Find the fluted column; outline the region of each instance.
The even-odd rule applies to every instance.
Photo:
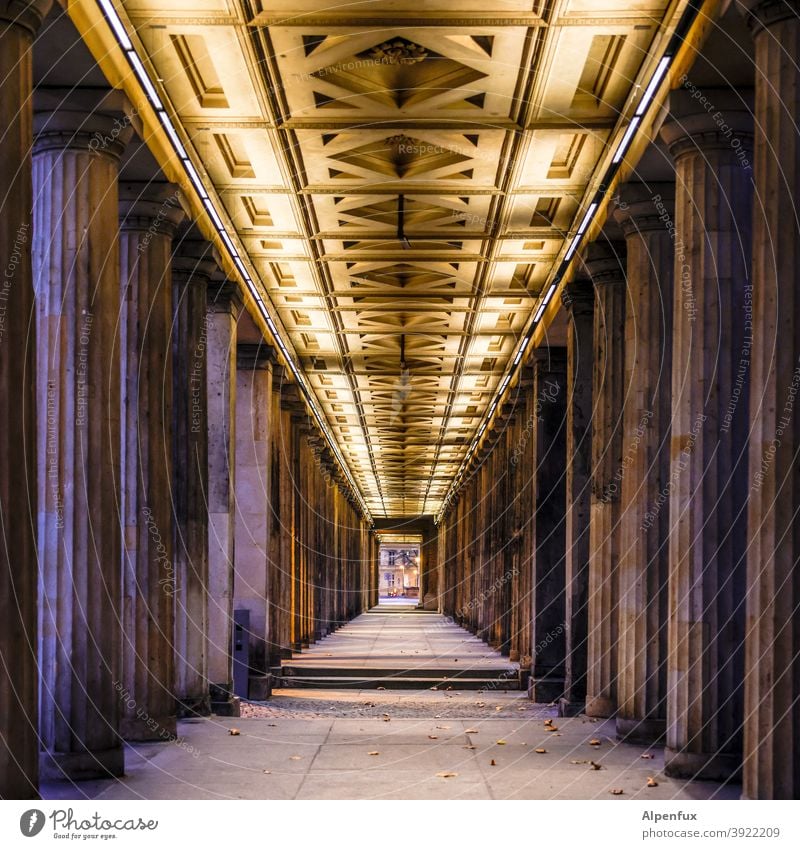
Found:
[[[275,621],[268,613],[273,606],[269,549],[269,518],[272,495],[272,475],[270,449],[272,422],[272,370],[274,350],[265,344],[240,343],[237,347],[235,486],[236,513],[235,544],[234,608],[249,610],[249,698],[264,699],[271,693],[269,671]]]
[[[0,221],[0,254],[4,262],[0,284],[0,424],[0,523],[3,532],[0,547],[0,799],[38,798],[37,629],[36,494],[36,357],[34,288],[31,261],[31,241],[32,51],[33,38],[50,6],[50,0],[0,2],[0,119],[3,129],[0,135],[0,195],[3,211]]]
[[[182,216],[176,186],[166,183],[127,183],[120,186],[120,248],[121,298],[120,335],[122,390],[122,513],[124,522],[123,591],[125,607],[124,617],[123,680],[127,693],[122,726],[123,737],[132,740],[164,740],[174,735],[176,727],[174,616],[176,581],[174,553],[174,520],[172,503],[173,425],[173,380],[171,338],[173,317],[171,261],[172,237]]]
[[[212,710],[222,715],[231,711],[233,679],[232,646],[235,532],[234,490],[235,446],[236,358],[236,330],[239,305],[235,284],[229,281],[211,284],[208,294],[207,336],[208,458],[208,512],[209,516],[208,571],[208,675],[211,687]]]
[[[685,91],[672,92],[669,99],[670,115],[660,132],[676,162],[676,275],[673,346],[670,517],[667,739],[665,769],[669,775],[723,779],[735,774],[741,766],[743,702],[748,401],[750,350],[752,342],[752,288],[750,277],[752,198],[751,144],[752,116],[742,105],[743,92],[711,88],[703,93],[719,110],[712,115]]]
[[[800,514],[800,476],[796,473],[800,445],[800,414],[796,408],[800,382],[800,233],[796,213],[800,187],[800,140],[797,128],[800,117],[800,73],[796,64],[800,48],[800,4],[796,0],[780,3],[761,0],[739,0],[749,11],[749,21],[755,41],[755,125],[754,156],[755,206],[753,244],[753,333],[750,411],[749,488],[745,670],[745,709],[743,791],[744,798],[800,799],[800,793],[800,635],[796,622],[800,605],[800,538],[797,519]]]
[[[531,406],[531,430],[533,482],[533,513],[531,521],[532,578],[531,583],[531,646],[532,664],[529,696],[535,702],[552,702],[563,696],[566,664],[565,556],[566,534],[566,484],[565,475],[567,431],[567,358],[565,349],[546,348],[533,351],[534,371],[533,402]]]
[[[206,502],[208,487],[208,416],[206,359],[207,337],[207,292],[209,279],[216,269],[209,243],[197,240],[181,240],[172,259],[173,296],[175,321],[173,340],[174,444],[174,478],[173,495],[176,526],[175,571],[176,576],[175,613],[176,691],[179,715],[207,715],[210,709],[207,662],[208,514]]]
[[[584,263],[595,287],[593,396],[590,527],[588,590],[588,641],[586,713],[592,716],[611,717],[616,710],[618,627],[618,572],[620,553],[620,487],[623,433],[622,416],[625,387],[625,245],[598,241],[588,247]]]
[[[35,100],[33,265],[37,304],[37,395],[39,476],[40,653],[41,672],[40,695],[43,776],[79,778],[122,774],[123,756],[119,737],[120,697],[119,640],[121,543],[119,517],[120,443],[120,394],[118,320],[120,305],[117,200],[118,161],[130,132],[125,110],[130,107],[118,92],[50,91]]]
[[[581,712],[585,709],[588,636],[588,587],[590,547],[592,417],[592,382],[594,366],[593,328],[594,324],[594,291],[590,280],[579,278],[569,283],[563,291],[562,300],[566,308],[568,328],[567,361],[566,526],[565,577],[566,666],[564,695],[559,704],[560,714],[570,716]]]
[[[618,581],[617,734],[624,739],[650,743],[664,735],[666,712],[667,596],[669,519],[669,439],[671,416],[671,382],[674,242],[674,184],[624,184],[614,215],[625,233],[628,301],[625,322],[625,361],[622,460],[613,482],[621,486],[621,544]]]

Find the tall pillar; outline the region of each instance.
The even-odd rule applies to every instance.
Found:
[[[50,6],[50,0],[26,3],[8,0],[0,3],[0,119],[3,129],[0,135],[0,194],[4,211],[0,219],[0,255],[5,260],[0,283],[0,429],[0,522],[3,530],[0,546],[0,798],[37,798],[39,746],[37,727],[37,576],[35,515],[37,510],[36,479],[36,361],[34,291],[31,263],[31,241],[32,53],[33,38]]]
[[[207,663],[208,521],[206,502],[208,487],[208,415],[206,358],[207,336],[207,292],[209,279],[216,269],[209,242],[185,239],[181,241],[172,260],[173,295],[175,322],[173,339],[174,445],[174,482],[173,493],[176,527],[175,562],[175,618],[176,687],[179,715],[208,715],[210,708]]]
[[[616,712],[618,628],[618,572],[620,553],[620,488],[623,436],[622,414],[625,391],[625,308],[626,294],[624,262],[624,244],[597,241],[588,246],[584,263],[595,287],[593,397],[589,566],[588,583],[588,643],[586,713],[591,716],[610,717]]]
[[[124,612],[123,680],[127,693],[122,724],[122,736],[130,740],[163,740],[175,735],[176,721],[174,622],[175,578],[172,473],[173,380],[171,339],[173,318],[171,261],[172,238],[182,215],[176,186],[166,183],[129,183],[120,185],[120,247],[121,297],[120,335],[122,387],[122,514],[124,522],[123,586]]]
[[[531,649],[532,661],[529,697],[536,702],[553,702],[563,696],[566,670],[565,548],[566,544],[566,486],[565,475],[567,432],[567,358],[565,349],[545,348],[534,351],[534,393],[531,411],[532,430],[533,508],[532,525]]]
[[[36,100],[33,182],[34,193],[33,266],[37,304],[37,395],[39,475],[40,651],[41,674],[40,695],[43,776],[81,778],[123,774],[123,754],[119,737],[120,697],[119,641],[121,540],[119,519],[120,443],[120,350],[117,327],[120,306],[117,183],[120,156],[131,133],[126,110],[130,107],[120,92],[49,91]]]
[[[712,114],[685,90],[670,93],[670,114],[660,132],[676,162],[676,275],[673,346],[670,517],[667,736],[664,768],[670,776],[728,779],[740,770],[742,748],[746,547],[748,399],[752,314],[752,285],[750,279],[752,200],[752,114],[742,106],[742,92],[711,88],[703,92],[718,111]]]
[[[620,738],[649,744],[664,737],[666,709],[667,595],[669,519],[669,437],[671,418],[671,383],[674,241],[674,184],[626,184],[621,189],[615,216],[626,238],[627,306],[625,321],[625,359],[622,461],[619,470],[621,478],[621,534],[618,584],[617,733]]]
[[[274,640],[269,614],[271,599],[269,549],[269,522],[272,481],[270,446],[272,424],[272,370],[274,350],[265,344],[241,344],[237,346],[235,485],[236,516],[235,529],[235,545],[234,608],[249,610],[249,662],[250,666],[248,698],[265,700],[270,694],[270,647]]]
[[[800,416],[796,409],[800,378],[800,230],[795,212],[800,189],[800,141],[796,132],[800,113],[800,81],[796,58],[800,49],[800,4],[795,0],[779,4],[762,0],[739,0],[748,11],[755,42],[756,81],[754,158],[755,204],[753,250],[753,336],[750,410],[749,485],[745,667],[745,705],[743,794],[745,798],[800,799],[800,765],[797,754],[800,737],[800,632],[796,624],[800,602],[800,535],[797,528],[800,511],[800,480],[796,471],[800,445]]]
[[[563,291],[562,299],[567,311],[568,331],[567,360],[566,524],[565,584],[566,662],[564,695],[559,704],[559,713],[569,717],[585,710],[588,636],[588,586],[590,546],[592,419],[592,387],[594,355],[593,331],[594,321],[594,290],[590,280],[580,278],[570,282]]]
[[[239,304],[235,283],[228,281],[211,284],[208,294],[207,334],[208,460],[208,626],[208,676],[211,687],[212,710],[225,715],[236,709],[231,695],[233,684],[232,647],[235,531],[234,494],[236,371],[236,332]]]

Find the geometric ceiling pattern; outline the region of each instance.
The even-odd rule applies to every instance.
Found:
[[[568,236],[637,74],[670,5],[662,0],[493,0],[402,0],[345,5],[324,0],[126,0],[122,5],[167,95],[280,316],[332,432],[374,517],[436,514],[533,311],[557,255]]]

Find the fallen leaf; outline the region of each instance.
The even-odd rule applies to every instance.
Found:
[[[453,772],[440,772],[435,775],[438,777],[444,778],[448,778],[457,777],[459,773]]]
[[[450,728],[450,726],[448,725],[437,725],[436,728],[441,730],[445,730]]]
[[[592,767],[595,770],[599,770],[603,769],[603,766],[593,761],[589,761],[589,763]]]
[[[536,748],[535,751],[536,753],[541,754],[547,753],[547,750],[544,748]]]
[[[384,722],[388,722],[390,721],[390,717],[384,717],[383,720]]]
[[[647,782],[647,787],[656,787],[658,786],[658,782],[652,777],[648,777]]]
[[[570,763],[573,764],[585,764],[588,762],[585,760],[571,760]]]
[[[495,709],[497,711],[501,711],[503,709],[502,706],[496,706]]]
[[[465,733],[470,734],[475,734],[479,733],[478,729],[467,729],[465,732]]]
[[[651,753],[645,753],[641,755],[641,759],[653,759],[654,755]]]
[[[600,746],[602,742],[598,739],[594,738],[589,741],[589,745],[592,746]]]
[[[500,739],[496,741],[497,746],[498,745],[506,745],[506,743],[507,741],[503,739]]]
[[[239,730],[235,728],[231,728],[228,732],[230,736],[237,736],[241,735]]]
[[[268,727],[276,727],[278,726],[274,723],[270,723],[269,722]]]
[[[612,788],[609,792],[613,795],[623,795],[624,791],[622,788]]]
[[[484,707],[485,705],[485,703],[483,702],[478,702],[475,704],[479,707]]]
[[[376,756],[380,754],[380,752],[376,751],[372,751],[368,753],[371,756]]]
[[[470,750],[473,750],[477,748],[473,745],[464,745],[466,746],[462,746],[462,748]]]
[[[555,726],[553,725],[549,725],[551,726],[546,727],[546,731],[549,732],[555,732],[559,729]]]
[[[439,739],[438,738],[438,736],[434,735],[428,735],[428,739],[435,740]]]
[[[263,770],[261,771],[265,774],[271,774],[271,771],[269,770]]]
[[[548,727],[553,725],[553,720],[551,719],[548,719],[544,720],[544,726],[547,727]]]
[[[524,707],[518,707],[517,710],[520,711],[524,711],[527,709]]]
[[[429,688],[431,689],[429,690],[434,691],[438,691],[438,687],[437,686],[433,686]]]
[[[378,686],[376,689],[376,690],[383,691],[386,689],[384,686]]]
[[[303,756],[299,756],[295,755],[294,756],[290,756],[289,760],[301,760]]]
[[[491,759],[490,764],[490,766],[496,766],[496,761],[493,759]]]

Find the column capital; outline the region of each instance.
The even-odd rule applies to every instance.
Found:
[[[592,314],[594,307],[594,288],[590,279],[577,277],[566,284],[561,292],[561,300],[570,318],[577,316]]]
[[[219,280],[213,280],[209,283],[208,296],[208,303],[207,307],[209,312],[220,313],[229,313],[233,314],[238,313],[242,305],[238,287],[235,282],[227,279],[221,279]]]
[[[34,154],[50,150],[78,150],[111,157],[118,160],[133,135],[136,109],[120,90],[92,88],[38,88],[34,95]]]
[[[581,259],[581,264],[595,286],[610,284],[624,284],[626,277],[625,263],[626,255],[626,248],[624,242],[602,240],[590,243]]]
[[[715,149],[729,152],[733,158],[744,149],[747,153],[745,158],[748,163],[751,158],[753,131],[753,97],[751,89],[710,88],[701,89],[688,82],[687,87],[671,90],[663,108],[660,135],[674,158],[700,150],[704,152]]]
[[[536,347],[531,353],[531,359],[534,369],[534,373],[562,372],[566,372],[567,358],[566,347]]]
[[[275,350],[272,346],[262,343],[239,343],[237,346],[237,368],[244,370],[266,370],[273,366],[277,359],[277,355]]]
[[[738,0],[740,11],[745,18],[747,24],[754,36],[767,29],[787,19],[800,19],[800,0]]]
[[[173,245],[174,252],[171,264],[173,279],[187,283],[196,280],[207,285],[211,277],[219,269],[213,256],[211,244],[201,239],[183,239]]]
[[[616,206],[613,213],[614,218],[621,226],[625,236],[648,231],[674,228],[675,183],[671,182],[655,182],[651,183],[631,182],[621,186],[616,198]]]
[[[120,182],[119,190],[120,229],[126,231],[139,231],[172,237],[178,225],[185,217],[180,204],[180,191],[177,185],[166,182]]]
[[[29,31],[30,35],[35,35],[52,5],[52,0],[0,0],[0,20],[3,24],[20,27]]]

